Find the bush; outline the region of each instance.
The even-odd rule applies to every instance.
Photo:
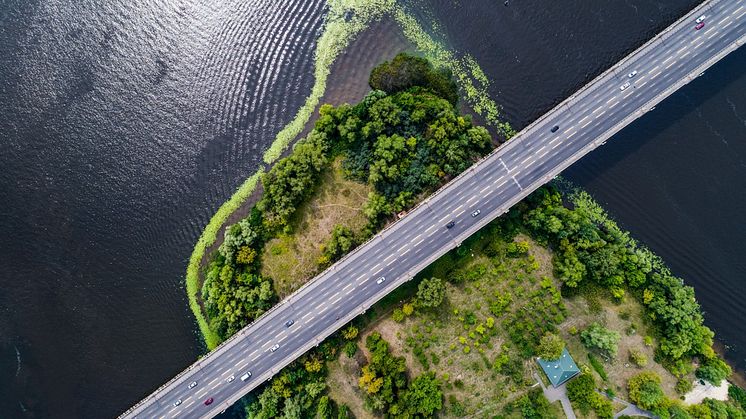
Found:
[[[424,87],[455,105],[458,99],[457,88],[450,75],[446,70],[437,70],[425,59],[404,53],[400,53],[390,62],[385,62],[379,65],[372,70],[369,80],[370,87],[375,90],[381,90],[388,93],[403,91],[415,86]]]
[[[707,361],[697,369],[696,374],[697,378],[706,380],[716,386],[720,385],[721,381],[728,377],[732,373],[731,368],[722,359],[715,357]]]
[[[416,298],[417,306],[425,308],[433,308],[437,307],[442,303],[445,296],[446,287],[445,282],[438,278],[425,278],[419,283]]]
[[[565,347],[565,342],[560,337],[555,334],[547,332],[541,339],[537,351],[538,356],[546,360],[554,360],[559,359],[563,352]]]
[[[687,393],[692,390],[693,386],[693,384],[691,380],[684,378],[679,378],[675,386],[675,389],[677,393],[683,395]]]
[[[610,357],[616,357],[617,346],[620,336],[618,332],[609,330],[596,323],[592,323],[588,328],[581,332],[581,341],[586,347],[598,349]]]
[[[590,363],[593,368],[599,375],[601,377],[603,381],[607,381],[608,377],[606,372],[601,362],[595,357],[590,353],[588,353],[588,358]]]
[[[582,373],[567,383],[567,394],[570,401],[579,408],[582,412],[586,413],[592,406],[593,400],[593,396],[595,394],[595,383],[593,378],[590,374]]]
[[[392,318],[395,322],[400,323],[404,320],[405,316],[403,312],[400,308],[395,308],[392,314]]]
[[[651,371],[643,371],[634,376],[629,380],[628,385],[629,395],[630,399],[640,407],[647,410],[653,410],[663,403],[665,397],[660,385],[661,381],[660,377],[655,373]]]
[[[648,360],[644,353],[637,349],[630,349],[629,354],[629,358],[631,362],[640,367],[643,367],[647,365]]]

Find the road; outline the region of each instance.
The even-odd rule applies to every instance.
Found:
[[[428,265],[597,146],[734,49],[746,38],[746,0],[715,0],[705,3],[671,26],[522,131],[515,137],[420,204],[406,216],[357,249],[243,330],[122,415],[128,418],[196,418],[213,417],[352,319]],[[694,19],[701,14],[707,15],[705,27],[695,31]],[[243,383],[238,376],[249,370],[253,377]],[[290,328],[283,324],[289,319],[296,321]],[[208,397],[215,401],[209,406],[202,404]],[[197,386],[189,390],[188,383],[196,380]],[[452,229],[446,229],[446,223],[456,221]],[[471,215],[477,208],[482,212],[477,217]],[[280,346],[275,352],[269,350],[275,343]],[[233,382],[226,382],[230,375],[237,377]],[[628,82],[630,86],[621,91],[621,86]],[[631,79],[627,73],[638,72]]]

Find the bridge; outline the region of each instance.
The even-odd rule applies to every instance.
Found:
[[[711,0],[705,2],[599,76],[417,206],[405,217],[390,226],[305,285],[252,323],[128,410],[119,418],[212,418],[277,373],[284,367],[350,321],[420,271],[572,164],[704,71],[746,41],[746,0]],[[695,29],[695,18],[706,15],[704,28]],[[250,370],[252,376],[243,382],[239,377]],[[482,213],[474,218],[471,214],[478,208]],[[209,398],[215,401],[208,406],[202,403]],[[451,229],[445,227],[450,221],[456,222]],[[289,328],[285,323],[290,319],[295,321]]]

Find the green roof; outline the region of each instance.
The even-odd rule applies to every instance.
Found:
[[[565,347],[559,359],[555,360],[544,360],[540,358],[537,358],[537,362],[542,368],[547,377],[555,388],[564,383],[579,373],[580,371],[578,367]]]

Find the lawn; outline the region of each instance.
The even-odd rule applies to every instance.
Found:
[[[312,198],[298,210],[298,214],[292,222],[292,233],[282,235],[267,242],[262,255],[262,275],[272,278],[277,293],[282,299],[290,294],[319,272],[317,261],[321,253],[321,246],[330,238],[333,227],[338,224],[343,224],[356,233],[363,228],[367,221],[362,209],[372,188],[367,185],[345,179],[341,165],[341,158],[337,158],[323,175],[317,190]]]
[[[568,298],[560,297],[559,283],[552,275],[552,252],[520,234],[514,241],[527,243],[529,250],[525,254],[509,256],[508,243],[485,236],[466,244],[458,257],[453,251],[435,263],[425,274],[448,279],[446,298],[442,305],[431,311],[417,309],[412,315],[396,323],[389,314],[370,323],[361,332],[359,342],[364,342],[365,336],[377,330],[389,343],[393,354],[405,358],[410,378],[429,370],[435,372],[442,384],[445,405],[439,417],[458,417],[472,415],[489,417],[502,414],[506,404],[522,395],[536,383],[532,373],[540,371],[532,360],[528,342],[535,336],[541,336],[544,330],[556,330],[565,341],[571,353],[581,367],[586,366],[591,370],[587,349],[581,344],[578,332],[595,321],[621,334],[617,359],[604,360],[602,355],[595,354],[609,378],[605,384],[595,372],[600,388],[611,387],[619,397],[627,398],[626,383],[629,377],[643,369],[628,360],[630,348],[640,350],[649,359],[645,369],[655,371],[662,377],[664,390],[669,397],[677,397],[673,389],[676,379],[653,360],[653,347],[644,344],[643,338],[648,332],[640,304],[631,297],[617,305],[603,295],[589,293]],[[357,386],[357,378],[365,361],[341,355],[339,361],[331,363],[328,383],[331,397],[339,403],[347,404],[357,417],[374,417],[373,413],[364,408],[364,396]],[[552,411],[564,417],[560,406],[552,404]],[[363,344],[359,343],[358,359],[363,351]],[[491,253],[484,250],[493,242]]]

